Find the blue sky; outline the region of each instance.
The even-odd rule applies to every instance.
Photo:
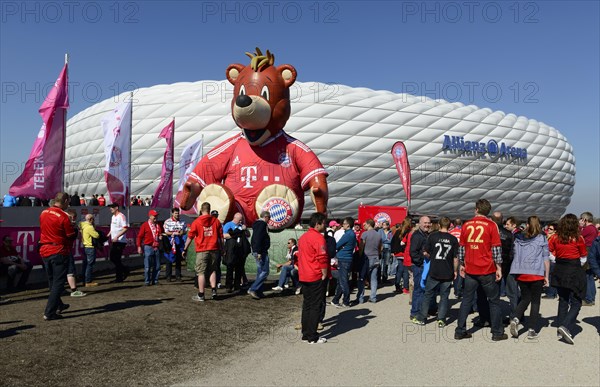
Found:
[[[61,69],[65,51],[70,54],[71,107],[69,117],[98,102],[132,88],[174,82],[224,78],[225,69],[230,63],[246,61],[243,53],[257,46],[274,52],[278,63],[291,63],[298,69],[300,82],[318,81],[402,92],[476,105],[536,119],[560,130],[574,147],[577,170],[575,192],[568,210],[577,213],[588,210],[600,217],[600,9],[598,1],[448,1],[365,2],[361,1],[262,1],[238,2],[204,1],[42,2],[2,1],[0,16],[0,80],[2,85],[0,111],[0,158],[2,169],[0,192],[5,193],[15,177],[13,169],[25,162],[41,123],[37,110]]]

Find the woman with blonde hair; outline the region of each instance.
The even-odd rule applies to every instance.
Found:
[[[513,252],[514,257],[511,265],[510,274],[515,275],[521,292],[521,299],[516,308],[515,315],[510,324],[510,331],[512,336],[517,339],[519,323],[529,305],[531,304],[530,316],[527,322],[528,333],[527,339],[536,339],[538,326],[540,303],[543,286],[548,286],[549,280],[549,255],[548,242],[544,236],[538,216],[530,216],[527,220],[524,232],[516,234],[514,243]]]
[[[587,260],[587,253],[584,239],[580,234],[578,218],[575,214],[566,214],[559,222],[556,236],[549,239],[549,250],[557,259],[551,279],[552,285],[557,288],[559,297],[558,314],[556,320],[558,327],[557,335],[569,344],[575,344],[570,330],[574,327],[579,312],[586,293],[586,275],[583,266]]]

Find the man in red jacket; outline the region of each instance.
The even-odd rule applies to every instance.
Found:
[[[76,238],[77,234],[71,223],[68,215],[65,211],[68,207],[70,199],[68,193],[60,192],[55,195],[54,206],[43,211],[40,216],[40,227],[41,233],[40,242],[40,256],[42,257],[48,280],[50,291],[44,315],[44,320],[52,320],[61,318],[60,313],[70,306],[62,302],[61,297],[67,277],[67,268],[71,246]]]
[[[216,274],[218,256],[223,247],[223,230],[221,224],[217,218],[210,215],[211,209],[210,203],[204,202],[201,206],[201,214],[192,224],[188,233],[188,237],[184,247],[183,256],[187,256],[187,250],[192,241],[195,240],[196,254],[196,264],[195,268],[198,278],[198,292],[197,296],[191,297],[193,301],[201,302],[205,301],[204,288],[205,290],[206,277],[205,273],[209,273],[209,280],[211,288],[211,298],[216,300],[217,292]]]
[[[145,286],[158,285],[161,264],[160,259],[159,245],[163,230],[162,229],[161,225],[156,222],[158,212],[154,210],[150,210],[148,213],[149,220],[141,225],[140,230],[137,237],[138,253],[144,255],[144,270]]]
[[[325,229],[326,216],[321,213],[313,213],[310,218],[309,223],[310,228],[306,233],[301,236],[298,242],[298,267],[299,279],[302,284],[303,301],[302,312],[302,340],[306,341],[310,344],[319,344],[324,343],[327,341],[324,337],[319,338],[317,328],[320,317],[321,305],[323,301],[325,292],[325,281],[328,275],[329,259],[327,253],[325,238],[322,233]]]

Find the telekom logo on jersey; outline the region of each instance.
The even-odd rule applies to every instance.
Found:
[[[245,186],[244,184],[243,188],[254,188],[251,184],[252,181],[256,181],[257,179],[257,166],[243,166],[245,167],[241,167],[241,174],[242,176],[240,180],[245,181]]]

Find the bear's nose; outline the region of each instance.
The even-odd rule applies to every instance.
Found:
[[[249,106],[252,102],[252,100],[249,96],[245,95],[241,95],[236,98],[236,105],[243,108]]]

